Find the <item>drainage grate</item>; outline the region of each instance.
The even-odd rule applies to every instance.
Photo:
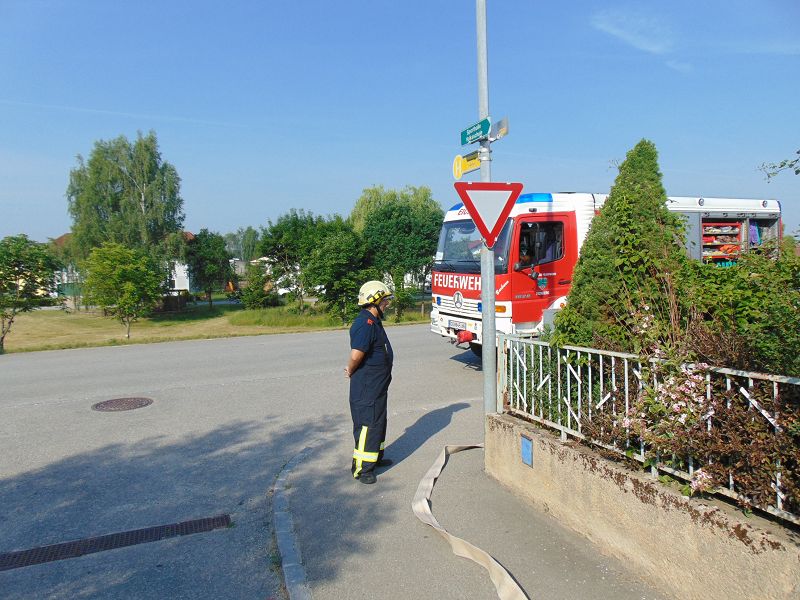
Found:
[[[153,403],[153,400],[149,398],[139,397],[132,397],[128,398],[118,398],[105,401],[94,404],[91,408],[94,410],[104,412],[113,412],[133,410],[147,406]]]
[[[205,532],[231,526],[230,515],[225,514],[212,517],[193,520],[180,523],[158,526],[117,533],[8,553],[0,554],[0,571],[9,570],[49,562],[82,556],[88,554],[145,543],[157,541],[173,537]]]

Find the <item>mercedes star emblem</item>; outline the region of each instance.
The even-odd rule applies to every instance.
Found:
[[[453,298],[454,307],[458,309],[461,309],[463,305],[463,297],[462,293],[457,291],[454,295]]]

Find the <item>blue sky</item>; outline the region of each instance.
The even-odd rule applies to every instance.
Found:
[[[461,152],[459,132],[478,119],[474,0],[212,1],[0,0],[0,236],[23,233],[42,241],[70,230],[65,191],[77,154],[89,157],[94,141],[155,130],[165,159],[175,165],[181,177],[187,230],[205,228],[224,233],[246,225],[262,226],[294,206],[320,214],[348,214],[363,188],[379,183],[390,188],[426,184],[445,208],[455,203],[451,161]],[[758,165],[791,157],[800,146],[800,4],[796,1],[549,2],[488,0],[490,113],[494,121],[508,115],[510,134],[493,145],[492,179],[523,182],[526,192],[580,191],[607,192],[627,151],[644,136],[656,144],[668,194],[774,198],[781,200],[788,231],[800,229],[800,176],[785,172],[768,184]]]

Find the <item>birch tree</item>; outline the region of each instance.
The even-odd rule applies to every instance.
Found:
[[[151,131],[146,135],[138,134],[136,140],[131,143],[124,135],[108,141],[100,140],[96,142],[87,162],[81,155],[77,157],[78,165],[70,173],[67,195],[69,212],[73,220],[72,230],[74,247],[78,260],[86,259],[93,249],[109,242],[144,251],[159,263],[165,271],[169,263],[179,258],[182,241],[183,214],[183,201],[180,195],[180,178],[174,166],[162,159],[155,132]]]

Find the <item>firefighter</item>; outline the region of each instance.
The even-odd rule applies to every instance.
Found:
[[[359,289],[358,304],[362,309],[350,328],[350,354],[345,373],[350,380],[349,402],[353,424],[354,446],[351,471],[354,478],[365,484],[376,483],[375,467],[391,464],[390,460],[383,458],[387,420],[387,393],[391,378],[393,351],[382,323],[385,311],[392,297],[391,292],[385,284],[379,281],[369,281]]]

